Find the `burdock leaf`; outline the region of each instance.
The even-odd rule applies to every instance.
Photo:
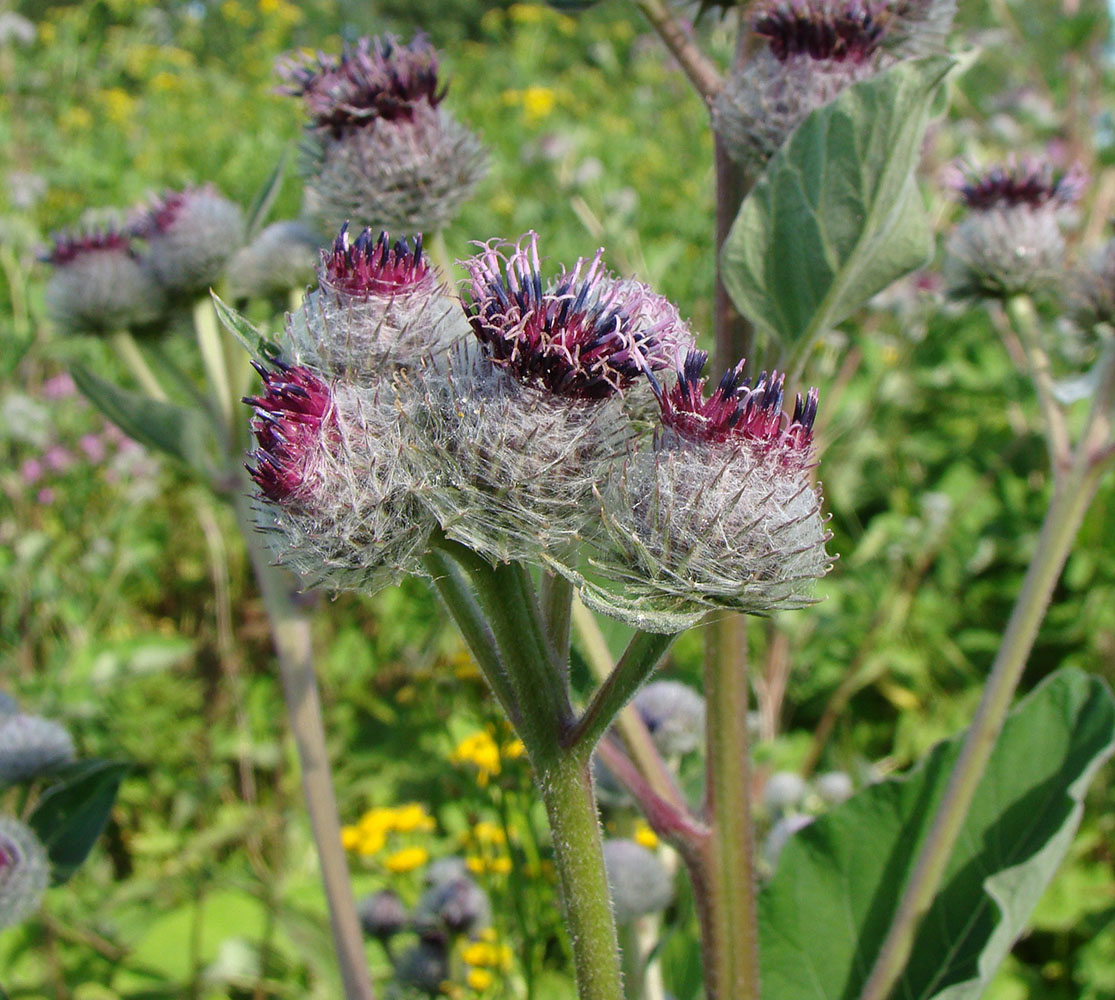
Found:
[[[982,994],[994,972],[1019,935],[1072,840],[1082,812],[1082,800],[1089,781],[1115,747],[1115,700],[1104,681],[1075,670],[1063,670],[1049,678],[1012,711],[996,744],[935,899],[918,932],[911,958],[893,996],[910,1000],[974,1000]],[[906,776],[871,786],[791,837],[780,856],[776,873],[759,898],[760,949],[764,990],[780,1000],[857,1000],[886,934],[901,893],[945,789],[962,741],[958,738],[935,746],[923,763]]]
[[[281,348],[264,334],[239,312],[225,303],[215,293],[211,292],[214,309],[221,323],[239,342],[254,360],[268,362],[280,356]]]
[[[177,458],[201,476],[211,480],[218,471],[213,456],[220,454],[211,421],[203,411],[153,399],[144,394],[126,390],[94,374],[83,366],[75,364],[71,369],[71,374],[80,391],[113,423],[134,440]]]
[[[723,247],[721,261],[725,286],[740,311],[795,352],[806,349],[816,336],[846,318],[872,296],[903,275],[930,260],[933,234],[913,175],[935,96],[954,61],[940,55],[902,62],[872,79],[850,86],[832,102],[812,112],[775,155],[741,207]]]
[[[44,793],[29,818],[28,823],[46,848],[51,864],[53,884],[57,885],[67,881],[86,858],[106,824],[120,784],[131,767],[125,763],[94,759],[79,762],[69,769],[60,781]]]

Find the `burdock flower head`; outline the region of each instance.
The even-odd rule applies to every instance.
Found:
[[[875,75],[901,58],[942,50],[956,7],[955,0],[768,0],[760,5],[752,20],[752,30],[766,42],[748,63],[729,77],[713,105],[713,124],[730,155],[752,172],[758,172],[811,111],[833,100],[847,86]]]
[[[412,497],[413,480],[403,447],[393,389],[389,383],[370,387],[344,382],[329,384],[308,367],[277,362],[256,365],[265,383],[262,395],[244,400],[256,411],[251,425],[257,444],[249,470],[260,491],[259,525],[269,534],[278,559],[306,578],[308,585],[373,592],[416,570],[432,525]]]
[[[982,173],[955,168],[950,181],[970,213],[956,229],[948,242],[949,259],[946,271],[951,292],[1003,298],[1021,292],[1037,292],[1056,285],[1064,274],[1065,241],[1060,227],[1071,205],[1080,197],[1085,179],[1079,168],[1056,172],[1050,164],[1026,158],[988,169]]]
[[[1101,323],[1115,328],[1115,239],[1112,239],[1092,255],[1086,264],[1074,273],[1071,302],[1073,314],[1078,323],[1089,329]]]
[[[43,258],[54,267],[46,289],[47,309],[54,321],[67,332],[103,334],[142,326],[158,318],[165,306],[164,292],[152,275],[142,264],[129,235],[118,225],[109,222],[56,233],[52,245]]]
[[[720,607],[750,612],[796,607],[809,602],[809,585],[828,570],[820,492],[809,476],[813,463],[812,428],[817,406],[817,390],[798,397],[792,416],[782,411],[784,375],[763,372],[755,382],[743,376],[742,363],[727,373],[710,396],[704,397],[706,353],[691,349],[681,360],[675,385],[668,390],[657,386],[662,421],[651,446],[638,448],[614,471],[601,491],[603,532],[590,565],[597,576],[581,582],[583,599],[592,606],[648,630],[669,631],[695,623],[709,608]]]
[[[485,171],[485,155],[477,138],[440,107],[446,88],[438,82],[436,52],[421,34],[407,46],[390,37],[360,40],[337,57],[318,52],[315,56],[287,58],[277,68],[288,83],[283,92],[303,98],[308,115],[306,154],[306,206],[326,231],[337,231],[345,221],[391,230],[434,232],[446,226]]]
[[[301,308],[288,318],[287,335],[296,359],[334,373],[347,372],[356,375],[390,375],[394,365],[412,364],[424,358],[439,354],[469,332],[456,299],[445,289],[440,274],[423,251],[422,237],[393,239],[386,233],[366,229],[354,240],[350,240],[346,224],[332,245],[321,253],[319,288],[307,296]]]
[[[210,184],[180,191],[167,191],[138,214],[131,228],[133,235],[147,242],[146,262],[158,281],[169,293],[177,295],[200,295],[218,281],[228,260],[243,244],[245,237],[245,220],[239,206],[225,198]]]
[[[18,923],[39,907],[49,881],[49,861],[45,848],[31,829],[16,819],[0,815],[0,930]]]
[[[464,310],[481,350],[456,352],[447,378],[427,382],[424,413],[432,440],[422,450],[435,464],[427,471],[433,485],[427,499],[446,533],[494,560],[556,559],[574,547],[594,515],[592,485],[620,449],[628,429],[621,402],[623,391],[634,386],[644,372],[663,368],[681,343],[691,344],[690,332],[673,305],[637,281],[608,275],[600,252],[547,280],[542,276],[536,236],[533,232],[514,245],[489,244],[464,264],[469,275],[465,285]]]
[[[303,223],[295,220],[281,220],[267,226],[247,245],[238,250],[229,261],[226,274],[230,295],[234,299],[281,296],[289,294],[292,290],[305,288],[313,279],[321,241],[315,232]]]
[[[45,775],[73,761],[75,756],[74,742],[66,728],[57,722],[39,716],[15,713],[0,717],[0,788]]]

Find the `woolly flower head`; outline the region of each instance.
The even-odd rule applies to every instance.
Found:
[[[131,227],[132,234],[147,242],[146,260],[152,272],[163,287],[172,294],[187,295],[201,294],[218,281],[229,258],[242,246],[245,236],[245,220],[240,207],[222,196],[213,185],[164,192],[137,216]]]
[[[699,692],[681,682],[664,679],[650,682],[637,692],[632,703],[648,730],[659,752],[666,757],[680,756],[696,750],[703,743],[706,712],[705,700]]]
[[[229,261],[226,275],[230,294],[234,299],[284,295],[292,290],[306,287],[313,279],[320,241],[316,233],[303,223],[293,220],[281,220],[267,226],[247,245],[239,249]]]
[[[752,29],[766,43],[744,67],[730,76],[713,104],[713,125],[732,157],[752,172],[758,172],[811,111],[830,102],[847,86],[873,76],[901,58],[942,50],[957,6],[953,0],[770,0],[760,5],[752,20]]]
[[[723,607],[752,613],[808,604],[810,584],[829,569],[820,493],[811,480],[812,427],[817,405],[816,390],[798,399],[792,417],[782,411],[784,376],[764,372],[754,384],[742,375],[742,364],[726,374],[711,396],[704,398],[704,352],[690,350],[680,364],[675,386],[657,390],[663,420],[651,447],[637,447],[612,473],[600,492],[603,531],[595,541],[589,577],[579,577],[583,600],[594,608],[651,631],[672,631],[696,623],[710,608]]]
[[[305,162],[307,209],[327,231],[336,231],[348,219],[381,228],[408,231],[439,231],[449,222],[485,172],[486,158],[478,139],[439,106],[446,89],[438,83],[436,54],[422,35],[406,46],[389,36],[383,39],[362,39],[337,57],[318,53],[314,59],[289,59],[279,65],[279,73],[290,82],[283,92],[302,96],[309,114]]]
[[[1073,279],[1071,302],[1074,317],[1083,326],[1089,328],[1101,323],[1115,327],[1115,239],[1109,241],[1098,251],[1094,253],[1089,261],[1075,272]]]
[[[385,231],[376,235],[367,228],[351,242],[345,225],[330,248],[323,251],[318,272],[320,287],[308,295],[299,310],[288,317],[287,333],[295,358],[329,372],[365,376],[380,376],[397,364],[412,364],[426,357],[437,355],[469,332],[456,299],[446,291],[438,272],[423,252],[421,236],[393,241]]]
[[[389,888],[363,897],[357,902],[357,909],[362,928],[366,935],[385,941],[405,930],[409,926],[410,918],[407,909],[396,893]]]
[[[1003,297],[1022,292],[1037,292],[1056,285],[1064,273],[1065,242],[1060,228],[1069,208],[1080,197],[1085,181],[1082,172],[1075,168],[1059,173],[1048,164],[1025,158],[979,172],[954,168],[949,181],[970,213],[954,231],[948,243],[949,260],[946,265],[947,282],[954,294]]]
[[[473,330],[494,364],[509,371],[524,384],[541,387],[556,396],[597,400],[630,387],[643,373],[667,367],[679,348],[693,344],[693,337],[672,303],[635,280],[615,278],[603,269],[603,249],[590,260],[583,258],[549,282],[542,281],[537,235],[533,231],[513,246],[490,243],[477,255],[464,263],[469,273],[464,306]]]
[[[490,926],[492,917],[490,900],[486,892],[472,879],[465,875],[430,885],[422,895],[413,913],[413,925],[420,932],[443,931],[452,934],[470,934]]]
[[[31,829],[14,818],[0,815],[0,930],[19,923],[39,906],[49,882],[49,861],[45,848]]]
[[[51,316],[60,327],[71,333],[105,333],[144,325],[158,318],[165,306],[164,292],[149,270],[144,267],[135,251],[130,235],[119,225],[110,222],[54,233],[52,246],[43,258],[54,267],[46,289],[46,305]]]
[[[464,344],[451,354],[448,374],[425,379],[422,414],[426,443],[416,451],[429,462],[425,499],[447,534],[494,561],[559,559],[576,547],[595,515],[591,486],[622,448],[628,428],[620,397],[645,370],[662,367],[678,342],[689,342],[688,329],[673,306],[640,283],[606,275],[600,253],[544,284],[534,233],[510,248],[490,244],[463,264],[469,273],[463,307],[481,348],[470,352]]]
[[[261,493],[259,524],[268,534],[279,559],[304,576],[309,584],[373,592],[416,570],[432,524],[416,505],[412,492],[414,480],[404,452],[393,386],[388,382],[369,387],[339,381],[329,385],[309,368],[275,361],[272,367],[256,366],[264,381],[264,394],[244,400],[256,410],[251,427],[258,443],[249,470]]]
[[[603,856],[615,919],[618,924],[627,924],[645,915],[663,910],[673,901],[674,893],[672,878],[655,854],[633,840],[609,839],[603,843]]]
[[[75,750],[72,738],[67,730],[58,723],[38,716],[15,713],[0,717],[0,787],[28,780],[50,772],[74,760]]]

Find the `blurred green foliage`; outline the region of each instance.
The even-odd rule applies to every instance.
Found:
[[[564,261],[606,245],[613,268],[635,272],[673,299],[701,332],[711,327],[713,149],[702,104],[630,7],[614,0],[574,17],[540,5],[260,0],[164,3],[112,0],[45,6],[28,0],[13,7],[34,24],[33,40],[0,39],[0,269],[0,679],[27,704],[70,725],[84,755],[134,761],[103,842],[67,890],[51,892],[42,919],[0,935],[0,983],[12,998],[335,996],[324,909],[261,607],[230,514],[173,467],[119,441],[57,375],[74,360],[124,380],[103,343],[59,339],[44,318],[38,246],[87,209],[131,205],[153,190],[210,180],[245,205],[300,134],[299,102],[275,94],[274,58],[298,46],[334,51],[363,32],[426,30],[444,51],[452,108],[492,149],[490,177],[445,236],[452,255],[466,255],[470,240],[539,231],[545,255]],[[906,281],[818,345],[807,374],[822,389],[821,467],[838,561],[815,608],[754,623],[751,634],[764,741],[756,751],[763,767],[797,767],[834,692],[854,673],[821,763],[864,779],[905,766],[968,720],[1033,548],[1050,485],[1033,393],[1003,349],[995,316],[979,306],[940,306],[930,280]],[[497,719],[479,681],[459,678],[460,649],[424,584],[414,581],[375,597],[315,598],[321,678],[343,822],[354,822],[368,807],[422,801],[438,819],[430,850],[452,854],[469,824],[498,816],[499,784],[483,789],[448,761],[457,740]],[[925,152],[924,191],[941,230],[952,213],[939,188],[940,166],[959,153],[975,161],[1055,142],[1097,174],[1077,243],[1100,235],[1092,214],[1109,212],[1115,128],[1100,96],[1114,84],[1104,8],[1086,0],[1069,13],[1039,0],[962,4],[960,34],[983,49],[953,87],[952,118],[935,126]],[[1107,771],[1090,793],[1090,811],[1074,853],[992,992],[996,1000],[1115,999],[1115,788]],[[1107,482],[1090,512],[1030,661],[1026,686],[1069,664],[1115,679],[1115,483]],[[550,887],[492,880],[498,907],[530,906],[538,998],[569,995]],[[680,1000],[697,995],[692,933],[674,933],[661,949],[667,984]],[[696,683],[701,640],[693,633],[676,644],[668,670]],[[722,63],[729,57],[729,35],[707,14],[699,29]],[[273,217],[297,215],[301,190],[291,170]],[[356,875],[359,892],[389,884],[374,864]],[[693,928],[691,899],[677,903],[679,926]],[[383,954],[368,946],[375,971],[384,974]],[[191,346],[170,346],[188,369]],[[1073,370],[1069,341],[1059,366]]]

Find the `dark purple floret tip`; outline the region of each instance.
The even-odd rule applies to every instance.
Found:
[[[962,201],[972,210],[985,211],[997,208],[1026,207],[1036,209],[1048,204],[1069,205],[1078,200],[1086,183],[1086,177],[1082,169],[1076,166],[1064,171],[1055,170],[1052,165],[1032,158],[1025,158],[1003,165],[997,165],[980,172],[958,168],[953,183]]]
[[[886,28],[885,5],[864,0],[849,0],[836,4],[822,0],[776,0],[763,7],[753,21],[753,30],[765,39],[776,58],[783,62],[795,55],[803,55],[815,60],[863,62],[872,56],[880,47]]]
[[[289,83],[279,92],[303,98],[313,126],[331,130],[337,138],[346,128],[363,126],[377,119],[392,121],[411,118],[420,101],[435,107],[445,97],[445,87],[439,87],[437,54],[424,35],[419,34],[406,46],[390,35],[373,39],[364,37],[346,48],[339,57],[320,52],[308,57],[291,57],[277,65],[278,73]]]
[[[342,228],[331,248],[322,251],[321,281],[334,289],[353,295],[390,295],[430,283],[433,275],[431,264],[423,252],[421,234],[410,240],[404,237],[392,242],[388,232],[380,232],[377,237],[371,229],[365,228],[356,239],[349,242],[347,222]]]
[[[111,226],[98,229],[84,230],[63,230],[51,235],[52,246],[42,253],[41,259],[57,267],[62,267],[85,255],[93,253],[117,253],[135,257],[129,234]]]
[[[744,361],[727,371],[712,394],[706,399],[703,394],[707,380],[701,376],[709,355],[695,348],[687,353],[679,367],[677,382],[668,393],[656,388],[663,425],[684,439],[700,443],[746,442],[767,449],[779,448],[787,458],[807,459],[812,445],[812,432],[817,410],[818,392],[813,387],[804,398],[798,394],[793,415],[789,418],[783,411],[785,374],[763,371],[755,383],[743,375]]]

